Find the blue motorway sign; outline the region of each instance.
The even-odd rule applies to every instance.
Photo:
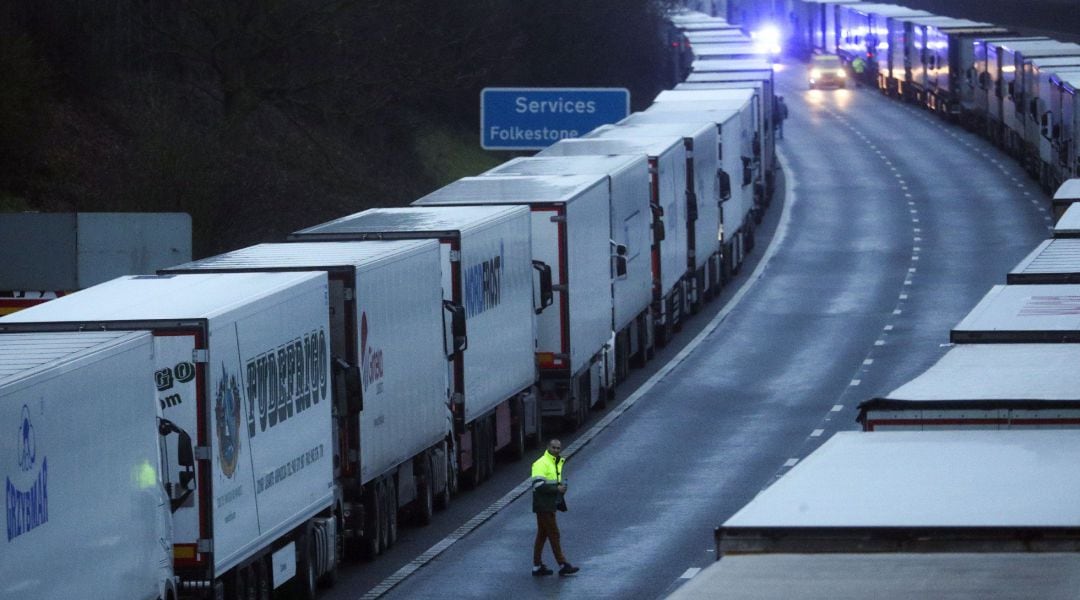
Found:
[[[484,88],[481,93],[481,147],[490,150],[525,150],[542,149],[562,139],[578,137],[601,125],[617,122],[629,115],[629,91],[622,88]]]

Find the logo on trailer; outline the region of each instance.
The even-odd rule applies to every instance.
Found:
[[[27,487],[20,488],[18,482],[13,482],[10,477],[6,477],[5,486],[5,504],[7,540],[10,541],[48,522],[47,467],[47,459],[42,457],[40,471],[36,478],[24,474],[32,472],[37,462],[36,432],[30,417],[30,411],[27,405],[23,405],[17,440],[17,464],[24,475],[16,477]]]
[[[366,312],[362,312],[360,329],[362,354],[361,364],[362,368],[362,385],[364,393],[372,384],[376,384],[375,393],[382,393],[382,383],[384,372],[383,349],[375,350],[368,345],[368,324],[366,316]]]
[[[464,269],[465,302],[467,317],[473,317],[498,306],[501,302],[501,288],[504,248],[501,240],[498,254]]]
[[[216,429],[219,459],[222,472],[227,478],[232,478],[237,465],[241,448],[240,440],[241,400],[240,392],[235,376],[228,373],[222,364],[222,377],[218,385],[215,402]]]
[[[328,345],[325,330],[320,328],[302,335],[275,348],[268,349],[246,360],[247,427],[249,438],[254,438],[257,434],[279,425],[327,398],[329,392]]]

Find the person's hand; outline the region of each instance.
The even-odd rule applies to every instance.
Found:
[[[557,487],[559,493],[565,493],[568,487],[564,484],[559,484]]]

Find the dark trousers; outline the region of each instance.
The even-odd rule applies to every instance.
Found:
[[[541,565],[542,552],[546,541],[549,542],[557,564],[562,564],[566,562],[560,543],[560,535],[555,512],[536,512],[537,526],[537,531],[534,545],[533,560],[533,564],[537,566]]]

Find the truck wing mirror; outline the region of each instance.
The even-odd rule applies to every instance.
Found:
[[[664,240],[666,236],[666,232],[662,218],[664,214],[663,207],[657,204],[650,204],[650,208],[653,215],[653,222],[652,226],[653,230],[653,239],[654,243],[658,243]]]
[[[613,257],[615,261],[615,271],[617,279],[625,279],[627,275],[627,247],[623,244],[614,244],[615,253]]]
[[[691,190],[686,190],[687,222],[695,222],[698,218],[698,211],[696,194]]]
[[[178,430],[177,462],[179,466],[187,468],[193,468],[195,464],[194,459],[193,445],[190,436],[186,431]]]
[[[347,411],[351,414],[355,414],[363,411],[363,394],[360,369],[359,365],[351,365],[346,361],[339,357],[335,357],[332,363],[333,370],[335,375],[342,378],[345,387],[346,403]]]
[[[536,260],[532,260],[533,269],[539,274],[539,281],[540,299],[539,306],[534,309],[535,314],[541,314],[545,308],[553,304],[553,287],[551,267],[542,261]]]
[[[718,169],[717,173],[719,180],[719,189],[720,201],[723,202],[731,198],[731,182],[729,174],[722,169]]]
[[[743,156],[742,158],[743,168],[743,186],[751,184],[752,179],[752,175],[751,158]]]
[[[450,348],[450,355],[465,351],[468,345],[466,330],[466,316],[464,306],[445,300],[443,302],[445,310],[450,313],[451,319],[451,325],[450,330],[452,341]]]

